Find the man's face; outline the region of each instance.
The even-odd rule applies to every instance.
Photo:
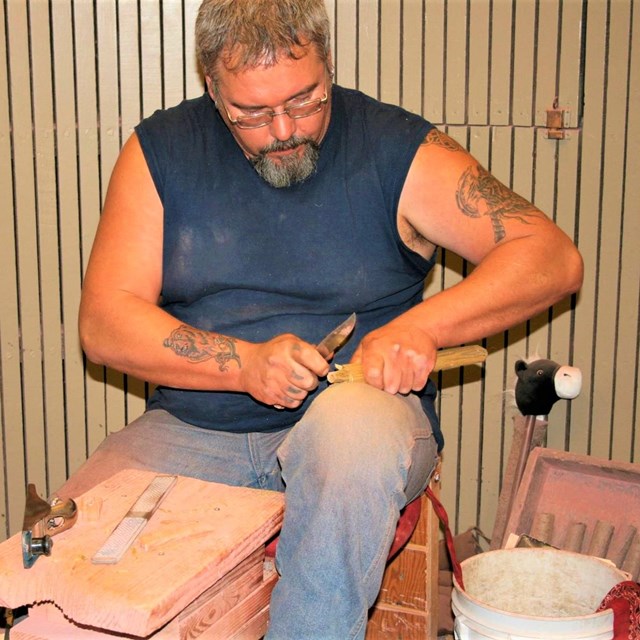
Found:
[[[274,187],[285,187],[297,182],[301,182],[315,171],[319,145],[325,134],[330,120],[330,100],[331,80],[325,64],[311,47],[297,51],[298,59],[284,58],[274,65],[249,68],[233,73],[221,65],[218,71],[215,87],[211,78],[207,76],[207,84],[210,95],[216,102],[221,115],[240,147],[262,177]],[[285,114],[274,116],[270,124],[254,129],[245,129],[233,124],[232,120],[271,110],[279,114],[287,108],[325,97],[325,91],[328,98],[318,112],[303,118],[294,119]]]

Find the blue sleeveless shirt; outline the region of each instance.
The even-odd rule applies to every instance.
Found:
[[[227,128],[207,94],[155,113],[135,128],[164,210],[163,280],[160,304],[167,312],[190,326],[258,343],[288,331],[313,344],[355,310],[358,317],[355,332],[334,360],[347,363],[362,337],[421,301],[424,281],[433,264],[407,248],[399,237],[396,216],[398,201],[411,161],[432,125],[421,118],[394,106],[382,104],[356,91],[333,86],[331,121],[321,144],[317,172],[301,184],[279,189],[270,186],[258,175]],[[184,390],[160,386],[154,391],[147,407],[164,409],[180,419],[202,428],[239,432],[280,430],[294,425],[327,382],[323,381],[297,410],[279,411],[258,402],[246,393]],[[443,442],[434,407],[435,389],[431,380],[420,395],[440,447]]]

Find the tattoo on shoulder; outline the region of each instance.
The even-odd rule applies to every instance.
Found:
[[[236,351],[234,339],[221,335],[195,329],[183,324],[171,332],[168,338],[163,341],[163,346],[170,349],[177,355],[186,359],[192,363],[198,363],[213,359],[218,363],[220,371],[227,371],[229,362],[234,360],[240,369],[241,361]]]
[[[475,218],[486,216],[490,218],[493,228],[495,242],[497,243],[505,237],[506,233],[503,221],[507,219],[515,219],[525,224],[531,224],[530,218],[540,216],[539,210],[525,199],[510,190],[479,164],[478,164],[467,169],[460,178],[456,192],[456,198],[458,206],[465,215]]]
[[[441,147],[449,151],[458,151],[463,150],[462,146],[449,136],[435,128],[432,128],[429,132],[422,143],[423,146],[434,145]]]

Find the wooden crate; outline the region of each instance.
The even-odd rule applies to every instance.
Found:
[[[631,575],[632,580],[640,579],[640,464],[615,461],[546,448],[535,448],[529,456],[521,484],[518,489],[505,531],[503,546],[507,545],[510,534],[520,535],[526,534],[560,549],[606,558]]]
[[[28,615],[11,629],[11,640],[94,640],[120,637],[162,640],[219,640],[259,638],[267,628],[269,596],[277,578],[276,570],[265,571],[264,542],[280,529],[284,506],[282,493],[234,487],[180,477],[131,547],[115,565],[92,564],[90,559],[155,475],[149,472],[123,471],[78,498],[79,519],[72,528],[55,536],[51,557],[41,557],[30,569],[23,569],[19,535],[0,544],[0,606],[11,608],[28,607]],[[100,503],[100,513],[86,507]]]
[[[437,617],[439,600],[438,587],[438,556],[439,522],[428,498],[424,494],[421,498],[421,514],[416,528],[408,543],[387,566],[379,596],[370,614],[365,640],[433,640],[437,637],[438,623]],[[439,494],[439,482],[432,481],[431,486],[437,497]]]

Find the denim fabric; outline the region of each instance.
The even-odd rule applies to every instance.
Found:
[[[121,470],[127,468],[147,469],[227,484],[285,491],[286,510],[275,563],[281,575],[272,595],[268,640],[344,640],[364,638],[368,611],[376,598],[400,510],[425,488],[437,461],[437,446],[418,397],[391,395],[360,382],[332,385],[320,394],[293,429],[270,433],[229,433],[197,428],[186,424],[162,410],[150,410],[120,431],[110,435],[60,490],[59,496],[77,496]]]
[[[119,431],[109,435],[83,465],[65,484],[57,493],[61,496],[77,496],[124,469],[146,469],[168,474],[175,474],[229,485],[278,490],[284,490],[276,454],[277,449],[287,435],[287,431],[268,433],[247,433],[241,434],[203,429],[186,424],[163,410],[150,410]]]
[[[437,460],[437,447],[419,400],[414,396],[393,396],[363,383],[350,383],[331,386],[317,398],[300,422],[293,429],[278,451],[286,488],[286,510],[276,560],[281,577],[272,594],[269,640],[346,640],[364,638],[368,611],[378,594],[389,549],[392,543],[400,510],[425,488]]]

